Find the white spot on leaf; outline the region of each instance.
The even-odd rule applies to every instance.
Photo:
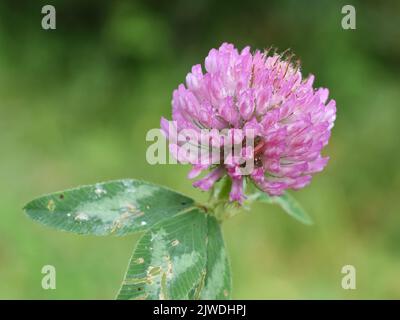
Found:
[[[98,184],[96,184],[95,189],[95,194],[100,197],[101,195],[106,194],[107,194],[107,192],[103,187],[102,185]]]
[[[141,257],[137,258],[134,262],[136,264],[140,264],[144,263],[144,259]]]
[[[176,246],[179,245],[180,241],[179,243],[179,240],[176,239],[172,241],[171,244],[172,246]]]
[[[88,221],[89,219],[88,215],[84,213],[79,213],[75,216],[75,220],[78,221]]]
[[[132,181],[126,180],[122,182],[124,183],[123,184],[126,189],[125,191],[128,193],[132,193],[135,192],[135,189],[133,185]]]

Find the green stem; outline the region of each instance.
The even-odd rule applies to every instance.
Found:
[[[200,205],[200,207],[203,207],[208,214],[215,216],[218,221],[222,222],[233,217],[241,211],[241,207],[236,203],[231,203],[229,199],[229,193],[231,189],[232,180],[226,177],[221,179],[212,189],[207,204]]]

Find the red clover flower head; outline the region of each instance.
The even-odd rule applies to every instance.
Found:
[[[248,46],[240,52],[231,44],[223,43],[219,49],[211,49],[205,60],[205,73],[199,64],[192,67],[191,71],[186,77],[186,86],[182,84],[173,92],[172,107],[172,121],[161,118],[161,129],[169,140],[169,148],[172,155],[180,162],[190,163],[193,167],[189,174],[189,178],[195,178],[204,170],[211,170],[206,176],[195,182],[194,186],[207,191],[226,174],[232,181],[230,200],[241,203],[245,197],[243,189],[245,177],[253,182],[257,187],[270,195],[280,195],[287,189],[299,189],[309,184],[313,174],[324,169],[329,157],[323,157],[320,152],[327,145],[336,115],[336,104],[334,100],[328,100],[328,89],[324,88],[313,89],[314,75],[303,78],[298,64],[291,63],[289,59],[275,53],[256,51],[252,54]],[[251,170],[244,170],[245,164],[251,164]],[[181,132],[191,132],[183,134],[186,138],[180,139]],[[193,150],[202,150],[194,154]],[[231,146],[236,152],[231,153]]]

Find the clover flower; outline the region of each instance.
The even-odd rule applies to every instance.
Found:
[[[169,148],[171,153],[178,161],[192,164],[193,168],[189,174],[189,178],[196,178],[203,170],[211,170],[206,176],[192,184],[203,190],[208,190],[226,174],[232,181],[230,200],[241,203],[244,199],[244,182],[246,178],[252,181],[258,188],[272,196],[280,195],[287,189],[299,189],[309,184],[313,173],[323,170],[329,158],[321,155],[322,148],[327,145],[336,115],[336,105],[334,100],[328,100],[328,89],[324,88],[313,89],[314,75],[303,79],[298,63],[292,63],[289,58],[268,51],[251,53],[248,46],[240,52],[231,44],[223,43],[219,49],[211,49],[205,60],[205,73],[200,64],[193,66],[191,71],[186,77],[186,86],[181,83],[173,93],[172,106],[172,123],[162,117],[161,122],[162,130],[169,140]],[[225,152],[223,156],[219,153],[204,157],[188,152],[187,140],[191,140],[191,146],[200,150],[206,150],[208,155],[210,150],[227,150],[230,146],[239,147],[239,152],[235,154]],[[243,161],[250,161],[253,167],[249,172],[243,173]],[[177,133],[190,131],[191,138],[180,139]],[[208,133],[205,137],[201,133],[208,129]]]

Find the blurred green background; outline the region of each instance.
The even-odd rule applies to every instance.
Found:
[[[288,217],[277,207],[258,204],[248,213],[237,216],[224,225],[225,238],[231,257],[234,285],[233,298],[255,299],[400,298],[400,172],[399,168],[400,68],[400,1],[213,1],[209,0],[189,1],[21,1],[1,0],[0,9],[0,298],[75,299],[113,299],[117,292],[137,237],[115,238],[86,237],[55,231],[32,222],[22,212],[23,205],[36,196],[73,186],[126,177],[139,178],[166,185],[194,197],[205,198],[186,178],[188,166],[151,166],[145,161],[146,131],[159,126],[160,116],[170,117],[172,90],[182,82],[193,64],[202,62],[210,49],[228,40],[238,47],[266,48],[273,45],[282,50],[290,47],[302,61],[303,72],[316,74],[316,85],[328,87],[338,106],[337,120],[330,143],[324,154],[332,157],[324,173],[315,176],[311,185],[295,195],[316,221],[313,227],[304,226]],[[57,11],[57,30],[46,31],[41,28],[41,9],[44,4],[53,4]],[[57,272],[57,290],[41,289],[41,267],[46,264],[55,265]],[[356,7],[357,30],[341,29],[341,6],[351,3]],[[341,289],[341,268],[349,263],[357,269],[357,290]]]

